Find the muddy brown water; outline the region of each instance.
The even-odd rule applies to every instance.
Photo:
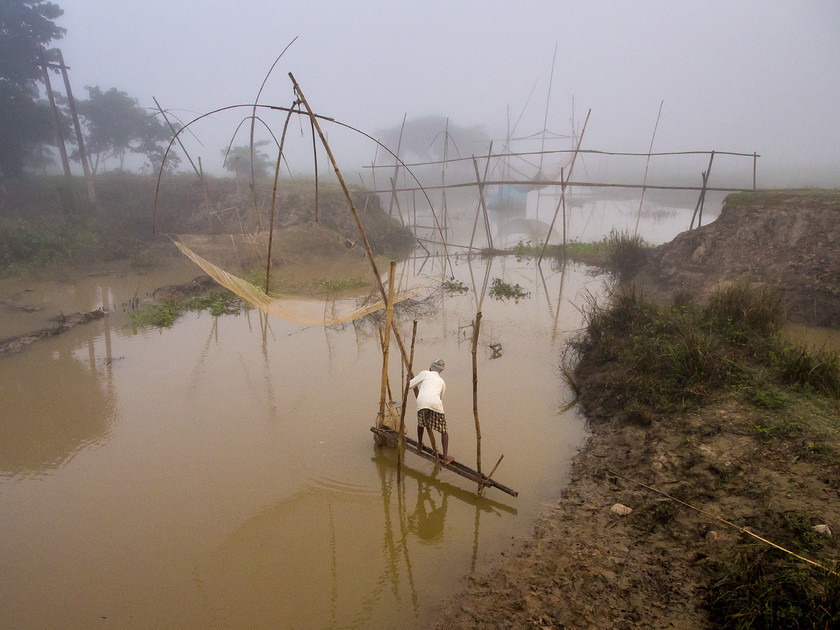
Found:
[[[394,452],[375,448],[370,430],[379,404],[381,356],[373,331],[351,325],[328,328],[303,326],[251,311],[215,318],[206,313],[187,313],[172,328],[134,330],[120,304],[135,293],[136,280],[101,274],[67,284],[27,282],[29,303],[50,306],[30,315],[30,323],[50,308],[66,312],[118,305],[111,315],[1,358],[0,537],[2,548],[0,606],[6,621],[17,627],[209,627],[420,627],[432,617],[437,603],[461,586],[468,575],[510,547],[512,538],[528,535],[542,505],[557,500],[571,458],[586,436],[583,418],[563,408],[569,398],[559,370],[564,340],[579,325],[574,296],[588,287],[597,292],[602,281],[575,267],[538,274],[531,263],[495,260],[489,272],[531,292],[518,303],[485,297],[478,363],[483,464],[486,472],[504,453],[496,478],[520,492],[516,499],[493,489],[477,500],[474,485],[411,454],[398,484]],[[468,325],[477,310],[473,293],[450,296],[433,292],[434,311],[419,321],[416,354],[419,367],[439,357],[446,359],[446,406],[453,455],[474,466],[476,447]],[[455,262],[456,277],[467,284],[484,281],[486,263]],[[392,387],[397,391],[400,373],[396,347],[392,355]],[[4,322],[14,331],[24,324],[4,312]],[[406,415],[413,434],[415,406],[409,402]],[[502,343],[502,356],[494,359],[489,344]],[[150,287],[172,279],[143,276]]]
[[[565,342],[581,326],[578,306],[586,293],[599,294],[603,280],[572,264],[563,269],[510,258],[469,262],[462,258],[443,271],[438,262],[410,261],[399,266],[398,275],[437,283],[451,274],[471,289],[496,276],[530,293],[518,302],[485,296],[477,365],[483,467],[486,472],[504,454],[495,478],[520,492],[516,499],[491,488],[478,499],[473,484],[410,454],[398,480],[395,451],[375,447],[369,430],[379,406],[381,355],[375,331],[350,324],[328,328],[304,326],[250,311],[215,318],[206,313],[187,313],[169,329],[133,329],[123,303],[163,285],[186,281],[199,273],[187,260],[145,275],[122,269],[54,281],[2,280],[1,339],[42,327],[56,314],[110,307],[110,316],[0,358],[0,610],[8,627],[309,628],[426,627],[443,601],[532,531],[533,521],[562,491],[572,458],[587,436],[584,419],[571,407],[560,367]],[[470,325],[478,306],[475,292],[451,295],[432,290],[434,309],[419,318],[415,365],[422,368],[438,357],[446,360],[446,411],[453,455],[474,467],[476,444],[473,410]],[[391,387],[399,391],[399,353],[392,344]],[[410,400],[405,418],[414,435],[415,406]],[[490,344],[502,344],[501,356],[495,358]],[[408,344],[410,321],[400,324]]]

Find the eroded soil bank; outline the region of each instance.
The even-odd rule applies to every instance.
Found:
[[[771,547],[743,531],[749,530],[805,557],[815,555],[830,566],[840,557],[840,466],[835,454],[818,453],[811,436],[792,430],[767,430],[769,410],[745,404],[731,392],[720,392],[692,410],[639,423],[607,411],[599,399],[597,366],[576,375],[593,436],[575,459],[570,483],[536,523],[533,538],[514,542],[492,570],[469,578],[467,587],[444,607],[437,628],[713,628],[727,623],[710,613],[713,581],[719,578],[721,565],[763,553]],[[733,197],[716,223],[682,235],[653,251],[639,279],[646,293],[667,301],[680,293],[701,298],[716,286],[745,277],[781,288],[794,320],[837,327],[840,259],[840,194],[834,191],[784,192]],[[623,515],[611,509],[618,503],[633,510]],[[810,565],[791,558],[799,570]]]

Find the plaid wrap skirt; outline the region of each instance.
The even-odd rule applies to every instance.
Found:
[[[438,412],[431,409],[423,408],[425,409],[418,409],[417,413],[418,425],[427,429],[433,429],[443,433],[447,432],[446,422],[444,413]]]

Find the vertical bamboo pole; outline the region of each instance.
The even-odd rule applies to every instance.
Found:
[[[319,191],[318,168],[317,148],[316,141],[316,136],[314,127],[314,123],[311,121],[311,128],[315,177],[315,223],[319,223]]]
[[[488,153],[487,160],[485,164],[484,175],[483,179],[479,179],[479,191],[480,197],[479,204],[477,207],[475,220],[470,241],[470,249],[472,249],[479,216],[483,206],[483,182],[486,181],[493,150],[493,141],[491,140]],[[489,236],[488,232],[488,246],[490,246]],[[487,225],[486,220],[484,225]]]
[[[707,170],[704,176],[703,187],[701,191],[700,207],[699,211],[698,220],[698,228],[702,223],[702,214],[704,206],[705,200],[705,196],[708,182],[710,175],[713,160],[715,155],[715,151],[712,151],[710,155],[710,160],[708,165]]]
[[[285,140],[290,119],[294,109],[295,103],[288,110],[284,126],[278,151],[278,157],[276,162],[272,194],[271,208],[269,222],[269,235],[266,265],[265,290],[267,295],[270,287],[270,277],[271,261],[273,242],[273,229],[276,205],[276,197],[279,178],[279,172],[282,159]]]
[[[403,394],[398,437],[398,469],[398,481],[400,474],[400,465],[403,457],[404,445],[405,419],[405,415],[409,389],[409,385],[411,378],[414,353],[417,325],[417,320],[414,320],[413,325],[410,352],[405,378],[405,384]]]
[[[557,205],[544,243],[538,259],[538,264],[540,264],[544,255],[546,249],[549,243],[550,237],[558,214],[565,201],[566,185],[564,181],[561,185],[561,198]],[[569,175],[569,179],[571,179],[574,165],[579,152],[591,112],[591,107],[588,112],[570,164]]]
[[[300,100],[314,124],[323,145],[332,165],[337,178],[341,186],[360,234],[379,289],[383,300],[387,300],[386,292],[376,264],[374,256],[354,203],[334,156],[318,123],[317,118],[308,103],[291,71],[288,75],[293,83],[294,89]],[[403,361],[407,362],[408,356],[398,329],[394,329],[394,334],[399,346]]]
[[[642,191],[640,201],[640,205],[638,213],[634,233],[635,237],[638,233],[638,229],[642,208],[646,187],[646,183],[650,159],[656,133],[660,119],[664,101],[661,101],[658,115],[656,121],[647,157],[645,172],[644,174]]]
[[[757,189],[756,188],[756,181],[757,159],[757,154],[758,153],[754,152],[753,157],[753,190]]]
[[[475,316],[471,354],[472,358],[473,396],[473,409],[475,422],[476,436],[477,461],[476,470],[481,477],[481,434],[478,410],[478,398],[477,393],[478,385],[477,362],[477,348],[482,314],[480,309]],[[479,483],[478,489],[480,492],[482,484]]]
[[[489,222],[484,195],[484,183],[480,176],[475,156],[473,154],[472,159],[479,190],[479,200],[480,208],[483,214],[486,234],[488,241],[488,245],[490,249],[494,248]]]
[[[393,313],[393,307],[396,261],[391,261],[390,265],[389,278],[388,297],[386,307],[386,321],[383,345],[383,360],[380,403],[377,427],[381,428],[384,422],[384,418],[386,391],[388,380],[388,365],[389,351]]]

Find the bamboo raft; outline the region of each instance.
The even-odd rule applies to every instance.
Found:
[[[494,487],[514,497],[518,497],[518,492],[494,480],[487,475],[481,474],[469,467],[454,460],[448,464],[444,464],[436,455],[432,449],[424,445],[423,450],[419,450],[415,440],[407,436],[403,436],[406,450],[414,453],[426,460],[431,461],[467,479],[486,487]],[[386,427],[378,428],[372,425],[370,431],[382,438],[385,443],[396,446],[398,439],[398,432]]]

